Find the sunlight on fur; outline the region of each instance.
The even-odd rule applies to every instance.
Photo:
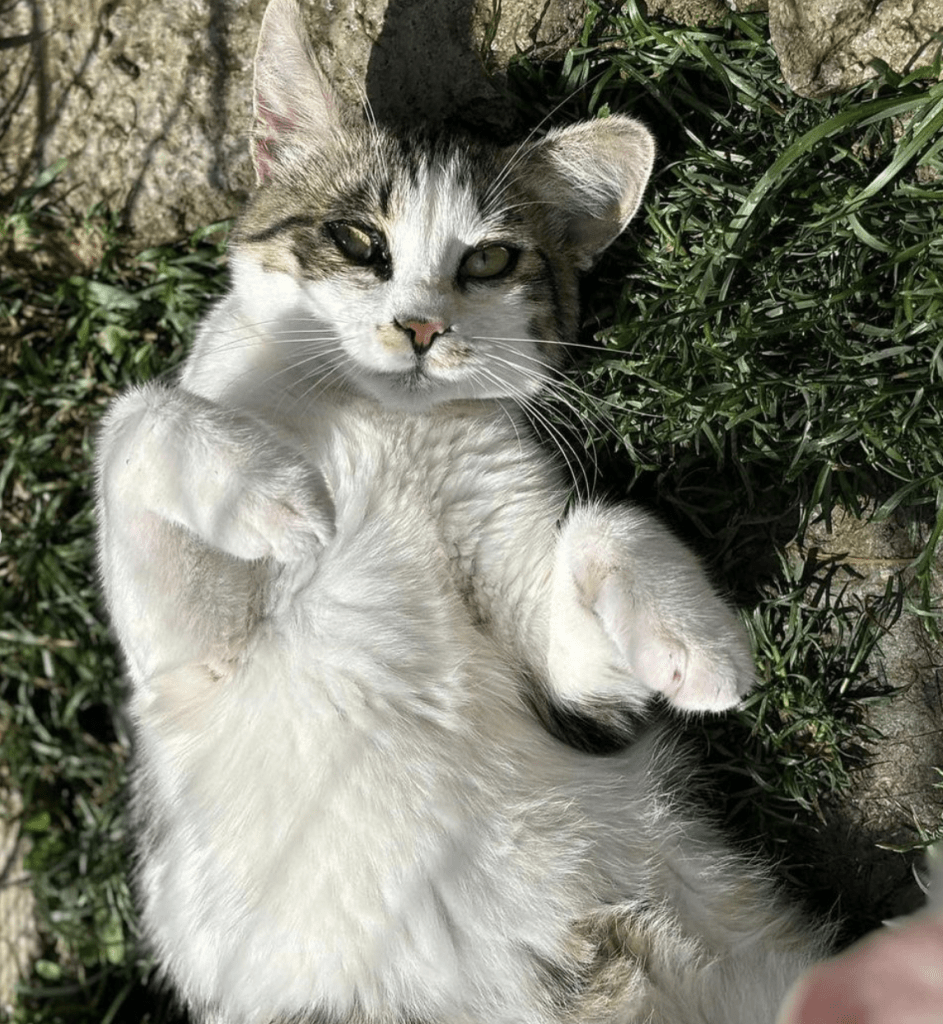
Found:
[[[316,70],[298,11],[290,0],[270,0],[256,58],[255,192],[232,237],[232,290],[207,316],[177,384],[146,384],[119,397],[108,413],[98,456],[99,553],[104,590],[128,666],[137,750],[134,805],[139,841],[138,890],[147,936],[167,978],[197,1021],[242,1024],[282,1021],[459,1024],[771,1024],[793,979],[824,952],[828,937],[782,899],[762,870],[733,854],[671,784],[682,756],[652,712],[661,704],[700,714],[734,707],[754,683],[746,632],[686,548],[642,509],[569,499],[583,456],[547,414],[549,398],[577,407],[561,367],[578,328],[577,278],[635,215],[654,161],[653,139],[642,124],[618,114],[500,147],[460,136],[395,135],[341,102]],[[535,436],[534,425],[558,445],[556,454]]]

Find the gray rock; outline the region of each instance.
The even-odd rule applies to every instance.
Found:
[[[710,25],[719,24],[727,13],[723,0],[649,0],[648,8],[650,15],[664,18],[682,25]]]
[[[877,654],[870,667],[885,697],[867,705],[866,719],[878,738],[856,774],[852,788],[839,799],[831,799],[822,809],[827,822],[819,838],[821,847],[814,859],[831,883],[825,888],[842,895],[842,910],[870,919],[871,924],[916,910],[925,900],[912,870],[920,860],[899,851],[918,844],[920,827],[929,833],[943,825],[943,791],[936,768],[943,765],[943,651],[916,615],[905,608],[880,639]],[[888,584],[910,584],[914,560],[927,540],[928,527],[900,512],[878,524],[836,510],[829,525],[822,521],[810,528],[796,554],[806,562],[836,561],[830,589],[833,595],[843,591],[842,601],[857,603],[865,615],[883,596]],[[938,607],[943,596],[943,566],[938,562],[930,574],[934,605]]]
[[[0,64],[0,187],[5,193],[30,182],[43,169],[65,158],[58,185],[67,205],[79,218],[98,202],[119,210],[139,245],[173,239],[237,211],[253,178],[245,139],[250,126],[252,60],[265,0],[167,0],[161,4],[132,0],[103,5],[94,0],[14,0],[5,14],[3,60]],[[543,56],[577,42],[585,10],[584,0],[349,0],[301,0],[324,68],[348,97],[366,94],[379,115],[470,121],[506,131],[514,118],[492,77],[520,50]]]
[[[817,98],[852,88],[875,76],[872,60],[881,60],[899,73],[923,64],[930,64],[941,41],[933,36],[943,27],[943,0],[788,0],[725,0],[726,7],[739,13],[769,10],[771,38],[780,60],[783,76],[792,89],[804,97]],[[720,21],[725,7],[722,0],[650,0],[650,13],[686,25],[713,24]]]
[[[757,11],[767,11],[769,7],[769,0],[727,0],[727,6],[732,10],[739,13],[747,13]]]
[[[879,59],[899,73],[931,62],[941,42],[933,37],[943,25],[943,0],[882,0],[878,4],[868,0],[769,0],[770,32],[786,82],[800,95],[813,98],[848,89],[875,76],[872,60]]]

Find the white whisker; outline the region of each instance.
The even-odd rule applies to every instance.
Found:
[[[344,364],[351,365],[353,360],[341,349],[336,353],[341,357],[332,364],[325,367],[325,372],[318,378],[312,377],[312,384],[303,391],[299,399],[301,401],[311,401],[326,391],[331,383],[339,378],[343,378]]]
[[[552,346],[558,346],[564,348],[577,348],[597,352],[610,352],[618,350],[608,349],[605,345],[573,342],[557,339],[522,337],[503,337],[497,336],[475,335],[470,340],[481,341],[526,342]]]
[[[547,397],[567,409],[566,423],[571,428],[578,425],[592,459],[594,468],[594,474],[598,474],[598,465],[591,437],[585,428],[589,422],[597,422],[606,427],[611,436],[621,436],[616,424],[596,406],[598,401],[622,410],[621,406],[590,395],[572,380],[548,369],[540,359],[507,346],[501,346],[512,352],[517,360],[525,360],[534,363],[539,372],[529,371],[531,378],[539,382],[539,396],[543,397],[545,405]],[[519,363],[492,353],[491,359],[520,372],[524,369]],[[531,403],[538,401],[538,395],[530,398]]]
[[[513,151],[496,177],[486,191],[483,200],[483,208],[491,211],[508,189],[512,172],[525,158],[526,151],[533,141],[536,135],[541,132],[549,120],[574,97],[570,93],[548,111],[528,133],[518,146]],[[582,84],[579,89],[584,89],[604,74],[600,72]]]
[[[504,377],[496,373],[490,367],[480,366],[475,368],[483,378],[499,386],[518,407],[539,433],[545,434],[559,452],[567,468],[568,474],[577,492],[580,493],[580,484],[584,485],[586,497],[591,493],[592,485],[581,458],[573,444],[569,441],[559,426],[554,423],[549,414],[541,405],[539,396],[529,394],[511,383]],[[506,362],[498,357],[498,362]]]

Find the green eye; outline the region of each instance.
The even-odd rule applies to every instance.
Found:
[[[345,222],[332,222],[325,225],[327,230],[335,244],[342,254],[352,261],[364,265],[376,262],[384,258],[384,249],[381,237],[369,228]]]
[[[461,266],[462,275],[468,278],[483,279],[495,278],[510,271],[516,261],[517,251],[502,245],[493,245],[476,249],[466,256]]]

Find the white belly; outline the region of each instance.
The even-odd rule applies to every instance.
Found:
[[[589,759],[550,738],[518,697],[517,667],[476,624],[455,583],[454,556],[427,499],[391,467],[358,465],[346,448],[333,466],[339,530],[317,565],[286,570],[264,601],[269,609],[241,660],[215,679],[206,666],[190,666],[151,682],[142,739],[165,813],[142,874],[147,926],[177,982],[193,1001],[219,1005],[231,1021],[253,1022],[316,1007],[377,1013],[408,1006],[419,1017],[459,1020],[470,1005],[494,1022],[540,1021],[534,959],[554,960],[566,944],[570,924],[595,906],[612,884],[598,868],[601,848],[626,842],[617,829],[603,837],[587,817],[611,818],[614,796],[625,821],[641,817],[637,804],[643,796],[632,759]]]

